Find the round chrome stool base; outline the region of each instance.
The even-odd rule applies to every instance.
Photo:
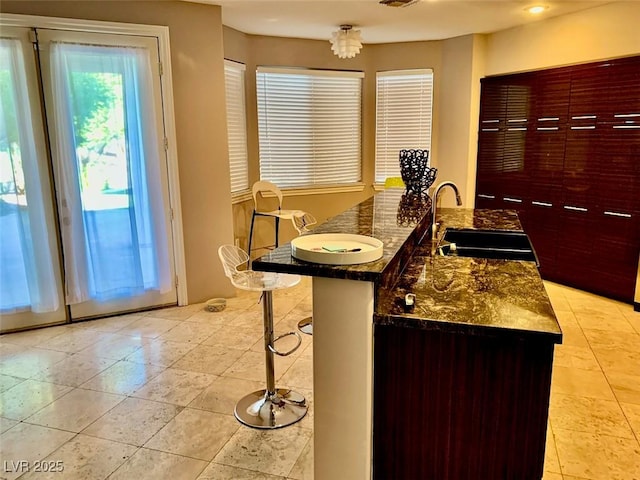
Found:
[[[260,390],[247,395],[237,402],[234,413],[236,418],[242,423],[250,427],[261,429],[273,429],[287,426],[297,422],[303,418],[307,412],[307,407],[305,398],[300,394],[287,389],[276,389],[275,393],[271,394],[266,390]]]
[[[313,329],[312,317],[307,317],[299,321],[298,326],[298,330],[305,334],[310,335],[312,335]]]

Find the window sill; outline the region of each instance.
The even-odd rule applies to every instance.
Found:
[[[242,191],[236,192],[232,192],[231,199],[232,197],[232,203],[233,205],[245,202],[252,199],[252,194],[251,190],[244,190]]]
[[[365,184],[360,182],[355,184],[341,185],[317,186],[283,188],[282,191],[284,196],[300,196],[322,194],[347,193],[356,192],[362,192],[365,188]]]

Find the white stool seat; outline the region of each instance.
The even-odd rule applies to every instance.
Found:
[[[275,388],[274,355],[287,356],[297,350],[301,343],[301,336],[296,332],[289,332],[274,339],[272,296],[273,290],[296,286],[302,278],[298,275],[269,272],[259,272],[246,268],[250,256],[241,249],[233,245],[222,245],[218,251],[225,273],[235,287],[245,290],[262,292],[263,310],[264,342],[267,388],[246,395],[236,403],[234,414],[240,422],[248,426],[261,429],[273,429],[290,425],[302,419],[307,413],[306,399],[301,394],[287,389],[279,389]],[[275,346],[275,342],[282,338],[290,335],[298,337],[298,344],[287,352],[278,351]]]

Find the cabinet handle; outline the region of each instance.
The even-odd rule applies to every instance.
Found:
[[[586,208],[567,205],[566,205],[562,208],[573,211],[587,212],[589,210]]]
[[[614,125],[613,128],[616,129],[640,129],[640,125]]]
[[[534,205],[546,207],[551,207],[554,205],[551,203],[536,201],[532,201],[531,203]]]
[[[509,118],[508,123],[519,123],[526,122],[529,120],[525,118],[522,119],[510,119]]]
[[[540,117],[542,118],[538,118],[538,121],[559,121],[559,117]]]
[[[631,218],[632,216],[633,215],[619,212],[608,211],[604,211],[604,214],[610,216],[620,217],[627,218]]]
[[[512,127],[507,129],[509,131],[525,131],[528,129],[525,127]]]
[[[522,201],[523,200],[514,198],[508,197],[503,197],[503,200],[508,202],[517,203],[522,203]]]
[[[497,132],[500,130],[497,128],[482,128],[481,131],[486,132]]]
[[[489,199],[495,199],[495,195],[480,194],[476,195],[480,198]]]
[[[572,116],[571,118],[574,120],[593,119],[597,118],[597,116],[595,115],[584,115],[580,116]]]
[[[537,127],[537,130],[540,131],[555,131],[559,130],[559,127]]]
[[[627,118],[636,117],[640,117],[640,113],[632,113],[628,114],[616,114],[615,113],[614,118]]]
[[[594,129],[597,127],[594,125],[590,125],[592,126],[571,126],[571,130],[589,130]]]
[[[501,121],[498,119],[493,119],[489,120],[482,120],[482,123],[498,123]]]

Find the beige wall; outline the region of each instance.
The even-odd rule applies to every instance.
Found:
[[[538,22],[489,35],[487,39],[487,54],[486,75],[490,75],[545,68],[593,61],[610,58],[640,54],[640,29],[638,28],[640,16],[640,2],[634,1],[626,2],[616,2],[575,13]]]
[[[218,6],[172,1],[127,1],[109,2],[69,1],[17,1],[3,0],[0,6],[1,12],[168,26],[170,32],[171,54],[181,198],[184,234],[188,293],[189,303],[202,301],[215,296],[228,296],[233,294],[233,289],[223,273],[217,255],[218,245],[233,242],[225,109],[221,12]]]

